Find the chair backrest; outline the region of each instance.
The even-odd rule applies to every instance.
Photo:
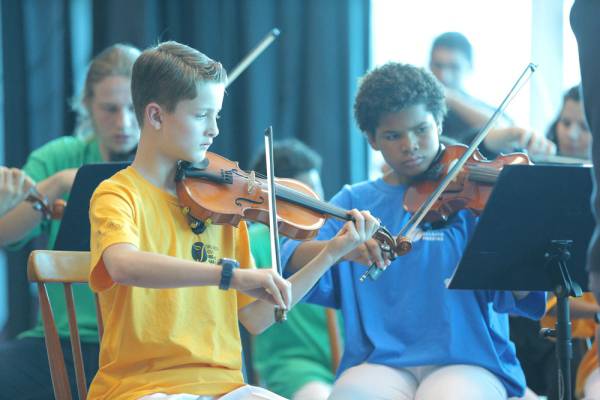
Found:
[[[46,288],[47,283],[63,283],[69,321],[70,339],[75,368],[77,387],[80,400],[86,399],[87,393],[86,381],[80,340],[76,317],[72,287],[72,283],[87,283],[90,266],[90,252],[53,251],[49,250],[36,250],[30,254],[28,262],[28,279],[37,284],[40,304],[45,334],[45,339],[55,398],[59,400],[70,400],[72,397],[62,349],[57,331],[49,297]],[[103,327],[97,294],[96,303],[99,334],[101,339]]]
[[[331,368],[332,372],[335,376],[339,367],[343,351],[342,344],[342,339],[337,316],[335,309],[327,308],[325,309],[326,315],[326,321],[331,354]]]

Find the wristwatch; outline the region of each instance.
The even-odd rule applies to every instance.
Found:
[[[226,258],[222,258],[218,260],[217,264],[222,266],[221,277],[219,285],[219,289],[224,290],[228,290],[230,286],[233,275],[233,270],[239,267],[239,262],[233,259]]]

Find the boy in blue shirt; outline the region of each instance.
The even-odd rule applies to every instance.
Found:
[[[495,291],[456,291],[447,289],[446,285],[460,259],[477,220],[469,210],[463,210],[450,219],[443,228],[421,232],[410,253],[398,258],[388,268],[376,242],[371,240],[349,253],[326,273],[307,295],[307,301],[342,310],[347,340],[337,379],[330,399],[494,400],[523,395],[525,379],[508,332],[508,313],[539,319],[545,311],[545,295],[541,293],[519,293]],[[362,79],[354,106],[355,118],[373,149],[381,152],[390,169],[383,178],[344,187],[330,202],[345,209],[367,209],[393,232],[398,232],[410,217],[403,209],[403,196],[410,182],[427,170],[442,150],[439,141],[441,126],[446,109],[443,89],[431,74],[422,69],[398,63],[389,63],[370,72]],[[288,271],[294,271],[306,263],[339,230],[340,222],[330,219],[320,231],[316,242],[288,242],[282,251]],[[387,270],[379,280],[358,282],[366,267],[373,262]]]

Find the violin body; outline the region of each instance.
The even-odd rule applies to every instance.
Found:
[[[236,162],[229,160],[214,153],[207,152],[205,163],[201,168],[193,168],[178,173],[176,189],[181,206],[195,219],[206,223],[238,225],[241,220],[249,220],[269,225],[269,199],[266,179],[258,177],[252,172],[243,171]],[[281,234],[296,240],[306,240],[314,238],[327,219],[323,214],[293,203],[293,197],[289,202],[281,198],[280,193],[299,193],[301,198],[319,200],[318,195],[306,185],[293,179],[275,178],[277,197],[278,228]]]
[[[523,153],[513,153],[499,156],[493,160],[487,160],[477,149],[467,161],[457,176],[448,186],[434,204],[426,215],[423,220],[429,222],[445,221],[452,215],[462,209],[468,208],[477,214],[482,212],[492,190],[496,179],[504,165],[521,164],[532,164],[527,155]],[[429,179],[418,179],[410,186],[405,195],[404,208],[413,214],[428,198],[432,192],[434,192],[455,162],[467,151],[468,147],[463,145],[454,145],[446,147],[438,162],[434,164],[426,174]]]

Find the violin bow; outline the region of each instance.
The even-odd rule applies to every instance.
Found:
[[[273,28],[249,54],[235,67],[228,76],[228,81],[225,86],[228,87],[265,49],[280,35],[280,31],[276,28]]]
[[[396,238],[397,248],[402,249],[397,255],[406,254],[412,247],[412,242],[411,238],[417,228],[432,207],[448,186],[456,177],[460,172],[462,168],[491,130],[510,102],[529,79],[535,71],[537,67],[534,63],[529,63],[498,107],[485,125],[475,137],[472,142],[464,153],[454,164],[449,170],[447,174],[435,190],[411,217],[407,223],[402,227]],[[368,277],[375,281],[383,271],[373,265],[361,276],[360,281],[363,282]]]
[[[279,234],[277,219],[277,209],[274,177],[273,152],[273,138],[272,125],[265,130],[264,140],[265,138],[265,154],[266,164],[267,186],[269,201],[269,228],[271,252],[272,267],[278,275],[282,276],[282,270],[280,253]],[[276,322],[284,322],[287,318],[286,310],[275,305],[274,313]]]

